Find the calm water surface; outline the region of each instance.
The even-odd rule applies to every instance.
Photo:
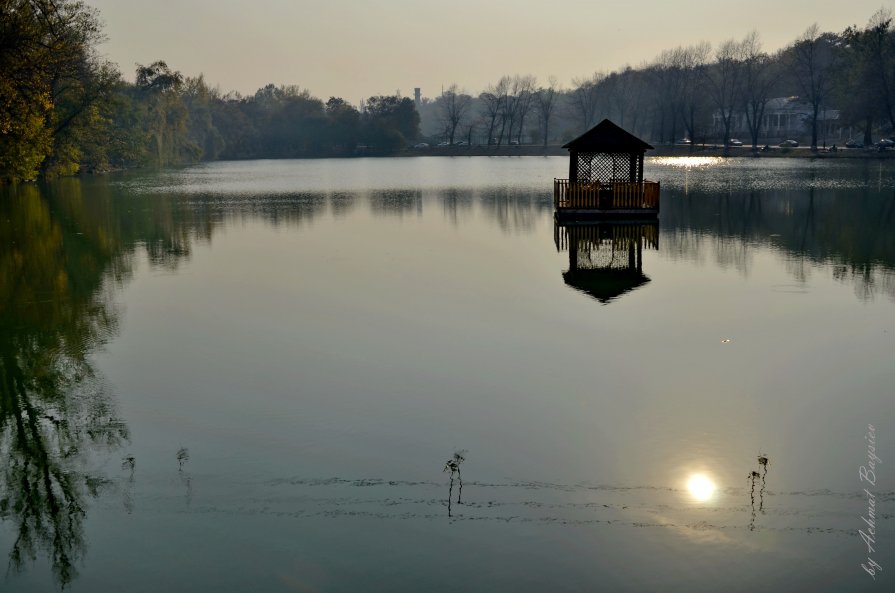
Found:
[[[869,161],[649,159],[646,176],[664,184],[659,226],[556,228],[552,216],[552,177],[565,176],[566,159],[480,157],[241,162],[3,189],[0,198],[0,549],[9,557],[3,591],[390,591],[889,591],[895,579],[895,165]],[[864,572],[868,487],[875,498],[877,580]],[[858,468],[868,465],[868,423],[877,441],[876,485],[861,482]],[[459,475],[443,468],[455,451],[465,451]],[[632,253],[640,270],[626,270]]]

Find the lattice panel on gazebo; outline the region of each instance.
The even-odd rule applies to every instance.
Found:
[[[619,269],[627,269],[631,267],[629,247],[620,242],[609,240],[605,240],[597,243],[590,241],[580,241],[577,246],[578,252],[577,266],[579,270]]]
[[[624,153],[604,153],[582,152],[577,154],[577,182],[595,182],[608,183],[614,181],[637,181],[639,161],[634,159],[635,170],[632,178],[631,173],[631,155]]]

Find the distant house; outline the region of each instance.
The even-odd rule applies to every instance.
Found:
[[[776,143],[786,139],[810,140],[811,131],[812,105],[798,97],[780,97],[769,100],[765,108],[759,135],[759,143]],[[845,141],[844,131],[840,123],[840,111],[835,109],[822,108],[818,115],[818,142],[834,143]],[[741,111],[733,114],[730,132],[731,137],[735,137],[747,142],[751,138],[746,113]],[[713,114],[713,131],[715,136],[719,138],[723,135],[724,127],[720,109]]]

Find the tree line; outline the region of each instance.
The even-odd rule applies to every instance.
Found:
[[[117,66],[99,56],[97,46],[104,40],[97,11],[79,0],[0,0],[0,181],[30,180],[40,175],[53,176],[149,165],[164,166],[219,159],[337,156],[357,153],[384,154],[403,148],[419,135],[419,117],[412,100],[395,95],[370,97],[357,107],[336,96],[324,101],[296,86],[265,86],[250,96],[222,92],[208,85],[202,76],[188,78],[162,61],[137,66],[134,83],[125,82]]]
[[[187,77],[161,61],[137,66],[134,83],[126,82],[117,66],[98,55],[97,48],[104,38],[97,11],[79,0],[0,0],[0,182],[150,165],[165,166],[220,159],[279,158],[395,153],[423,137],[448,142],[499,146],[532,142],[547,144],[569,140],[606,117],[652,142],[673,142],[679,138],[727,143],[735,121],[747,121],[753,147],[759,146],[763,119],[771,98],[796,96],[810,108],[811,146],[818,146],[820,114],[827,109],[839,109],[839,124],[855,126],[869,145],[874,135],[895,130],[895,30],[890,12],[881,8],[864,27],[852,26],[839,33],[822,32],[814,25],[781,51],[767,53],[755,31],[740,40],[730,39],[714,48],[704,42],[665,50],[648,63],[573,79],[565,89],[552,77],[542,84],[532,75],[503,76],[475,96],[453,84],[436,99],[416,102],[399,94],[371,97],[355,106],[336,96],[323,101],[301,87],[269,84],[248,97],[209,86],[203,76]]]
[[[778,97],[797,97],[807,115],[803,123],[812,147],[818,147],[824,111],[839,111],[837,125],[856,129],[865,144],[871,144],[874,136],[895,133],[895,28],[890,10],[880,8],[863,27],[851,26],[839,33],[823,32],[814,24],[783,49],[773,52],[764,51],[758,32],[750,32],[741,39],[729,39],[714,47],[705,41],[661,51],[651,62],[573,79],[570,88],[562,89],[552,77],[543,86],[531,75],[504,76],[476,96],[452,83],[440,96],[420,106],[424,133],[453,144],[478,138],[480,143],[498,146],[527,140],[545,145],[569,140],[607,117],[636,134],[662,144],[684,138],[728,144],[735,122],[744,122],[754,149],[759,146],[770,101]]]

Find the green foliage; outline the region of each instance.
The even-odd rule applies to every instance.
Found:
[[[420,119],[412,99],[396,96],[378,96],[367,99],[362,120],[361,136],[364,142],[373,150],[379,152],[393,152],[418,138]]]
[[[0,84],[3,98],[0,102],[0,180],[32,180],[39,172],[68,174],[78,171],[89,131],[97,131],[97,105],[106,98],[119,77],[115,68],[95,55],[94,48],[102,40],[97,13],[82,2],[71,0],[0,0]]]
[[[40,165],[49,154],[52,146],[52,135],[47,122],[52,110],[51,86],[45,62],[49,56],[40,22],[37,6],[23,0],[0,0],[0,179],[7,181],[28,180],[36,176]]]
[[[50,101],[46,98],[38,98],[28,101],[13,89],[0,73],[0,94],[3,98],[0,108],[0,181],[9,181],[30,180],[36,177],[42,163],[50,153],[52,148],[52,133],[46,124],[46,114],[49,110],[46,106]]]
[[[184,86],[184,78],[180,72],[171,70],[164,61],[158,61],[148,66],[138,65],[136,77],[137,98],[141,108],[141,119],[147,144],[147,154],[150,162],[158,166],[186,163],[198,161],[202,155],[202,150],[190,136],[190,113],[185,99]],[[198,86],[193,84],[194,89]]]

